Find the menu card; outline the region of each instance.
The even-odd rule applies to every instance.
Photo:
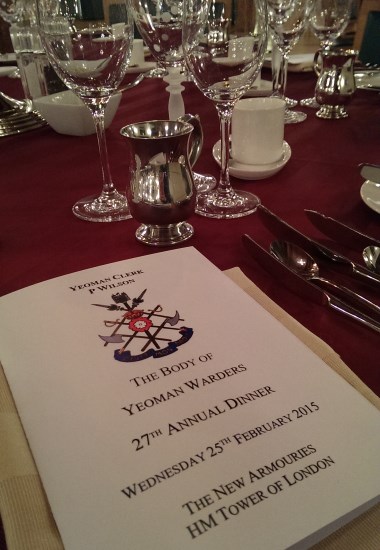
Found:
[[[1,298],[0,321],[1,360],[66,550],[143,548],[188,549],[307,548],[379,501],[378,457],[380,453],[379,412],[281,324],[193,248],[189,247],[93,268],[41,283]]]

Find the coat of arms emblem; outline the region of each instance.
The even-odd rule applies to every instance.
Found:
[[[99,335],[105,346],[122,344],[114,352],[114,359],[123,362],[131,362],[140,361],[150,357],[157,358],[164,357],[177,351],[178,347],[186,343],[193,336],[193,329],[183,325],[184,320],[176,310],[173,315],[165,315],[162,305],[157,305],[151,309],[140,307],[144,302],[145,288],[138,297],[131,299],[125,292],[112,294],[113,303],[108,305],[92,304],[99,307],[103,307],[112,312],[118,312],[117,318],[104,320],[104,325],[112,330],[109,335]]]

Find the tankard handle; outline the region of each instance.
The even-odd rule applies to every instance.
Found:
[[[190,145],[190,149],[188,153],[189,161],[191,168],[195,164],[199,157],[203,146],[203,132],[200,120],[199,115],[185,114],[177,119],[178,121],[188,123],[193,126],[193,131],[191,137]]]

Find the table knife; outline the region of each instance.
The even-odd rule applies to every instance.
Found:
[[[380,165],[368,164],[360,164],[359,166],[361,169],[360,173],[363,178],[370,181],[377,183],[380,183]]]
[[[246,234],[242,236],[242,242],[252,258],[256,259],[267,271],[273,275],[292,291],[309,301],[319,305],[326,306],[343,315],[347,316],[352,319],[377,332],[380,332],[380,323],[348,304],[304,279],[281,262],[252,239],[253,238]]]
[[[380,283],[380,276],[361,266],[353,262],[342,254],[338,253],[331,249],[304,235],[262,205],[257,208],[257,214],[267,228],[271,230],[277,237],[280,235],[282,239],[291,241],[305,249],[311,255],[316,254],[320,257],[327,259],[337,264],[340,268],[340,270],[363,281],[364,280],[368,283],[374,283],[377,288]]]
[[[338,242],[351,247],[351,245],[363,249],[368,246],[380,246],[380,241],[361,232],[347,225],[332,218],[322,214],[316,211],[305,209],[306,214],[315,227],[316,227],[327,236]]]

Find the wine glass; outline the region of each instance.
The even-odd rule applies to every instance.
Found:
[[[245,216],[255,211],[260,201],[255,195],[245,191],[237,191],[232,188],[229,177],[229,140],[231,119],[234,106],[239,99],[250,89],[262,66],[267,44],[267,0],[235,0],[230,32],[235,38],[215,41],[208,31],[213,28],[209,24],[213,14],[210,8],[210,3],[203,0],[184,0],[183,47],[187,67],[195,83],[205,96],[214,102],[219,116],[221,137],[221,169],[219,182],[217,188],[206,193],[198,194],[196,212],[201,215],[213,218],[235,218]]]
[[[0,16],[6,23],[12,24],[16,22],[21,11],[23,7],[22,0],[0,0]]]
[[[182,42],[182,0],[131,0],[134,17],[136,25],[145,43],[158,63],[163,67],[182,67],[183,63]]]
[[[176,119],[185,114],[185,110],[181,93],[183,89],[181,82],[187,77],[183,74],[185,69],[182,41],[183,0],[131,0],[134,19],[139,32],[159,67],[165,69],[167,76],[163,79],[170,84],[166,90],[170,92],[169,103],[169,118]],[[216,179],[212,176],[193,172],[194,183],[198,193],[202,193],[212,189],[216,186]]]
[[[331,48],[335,41],[344,31],[351,17],[352,0],[315,0],[310,15],[309,24],[312,31],[320,43],[320,49],[327,49]],[[315,97],[300,100],[300,105],[312,108],[319,109],[320,105],[316,101]]]
[[[180,73],[183,69],[182,36],[182,0],[131,0],[135,25],[155,60],[160,71],[164,71],[162,76],[170,85],[171,96],[169,100],[169,117],[174,119],[185,114],[183,101],[181,93],[183,89],[181,85],[183,78]],[[172,110],[170,103],[172,99],[176,99],[176,104]]]
[[[272,75],[272,96],[282,98],[280,99],[285,99],[286,106],[289,108],[293,108],[298,104],[298,100],[293,99],[288,97],[282,97],[282,90],[284,74],[283,75],[284,67],[284,59],[278,47],[274,41],[272,41],[271,63]]]
[[[273,38],[282,55],[282,69],[280,73],[282,82],[279,88],[279,95],[285,100],[288,61],[290,52],[301,36],[306,26],[310,12],[313,0],[268,0],[269,21],[269,25],[272,31]],[[299,123],[306,119],[307,114],[300,112],[287,109],[285,111],[285,123]]]
[[[105,108],[111,96],[116,90],[126,72],[131,53],[133,38],[133,20],[128,0],[115,0],[112,5],[112,20],[105,3],[103,6],[81,2],[37,0],[37,19],[40,36],[50,62],[67,87],[80,97],[90,110],[95,124],[98,143],[103,183],[101,194],[81,199],[73,207],[74,214],[81,219],[96,222],[107,222],[123,220],[131,217],[125,195],[118,192],[112,180],[109,163],[104,124],[104,116]]]

